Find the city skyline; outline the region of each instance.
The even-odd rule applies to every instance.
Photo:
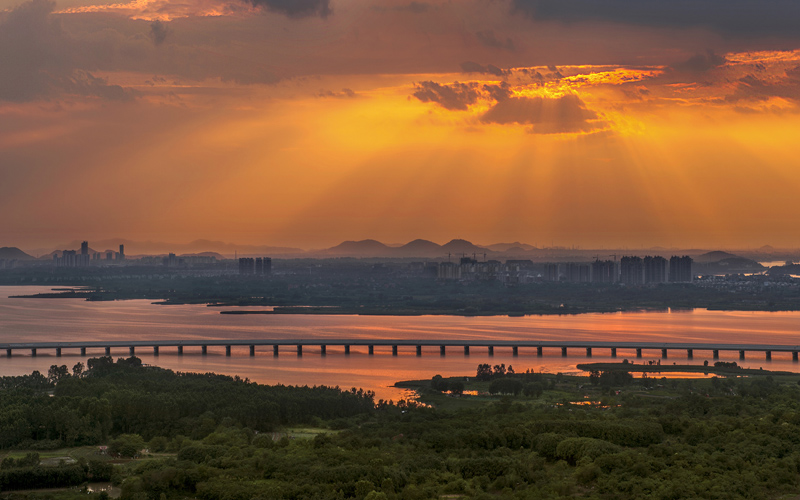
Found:
[[[542,247],[621,248],[799,248],[800,238],[792,229],[799,215],[800,160],[793,149],[800,129],[800,32],[788,22],[800,8],[774,0],[758,4],[701,0],[688,5],[649,3],[633,10],[624,0],[605,0],[600,8],[581,0],[436,1],[318,0],[194,0],[177,4],[161,0],[115,3],[103,0],[0,0],[0,175],[0,246],[43,248],[75,239],[101,240],[125,235],[134,240],[185,242],[201,239],[313,249],[366,239],[398,244],[420,238],[441,243],[459,237],[481,244],[519,241]]]

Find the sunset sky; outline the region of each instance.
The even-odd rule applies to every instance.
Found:
[[[205,238],[241,243],[320,248],[367,237],[398,244],[420,237],[442,243],[458,237],[482,244],[509,241],[566,246],[799,247],[800,235],[800,2],[727,0],[136,0],[120,3],[97,0],[0,0],[0,246],[35,247],[75,240],[118,237],[179,242]]]

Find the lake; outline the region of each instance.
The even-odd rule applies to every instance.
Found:
[[[157,305],[145,300],[90,302],[79,299],[21,299],[8,296],[51,291],[51,287],[0,287],[0,342],[39,341],[189,339],[271,339],[378,338],[401,339],[588,340],[796,344],[800,343],[800,312],[735,312],[696,310],[635,312],[554,316],[502,317],[309,315],[221,315],[220,308],[197,305]],[[329,346],[324,357],[316,347],[305,347],[301,358],[290,348],[282,348],[280,356],[274,357],[271,346],[256,348],[256,357],[250,357],[248,347],[233,347],[232,356],[226,357],[223,348],[209,348],[208,356],[201,355],[200,348],[186,347],[181,357],[174,348],[162,348],[158,357],[149,349],[138,349],[136,354],[146,363],[186,372],[213,372],[239,376],[263,383],[294,385],[337,385],[343,388],[358,387],[375,391],[378,398],[397,400],[408,393],[391,385],[400,380],[474,374],[479,363],[513,365],[516,371],[532,370],[549,372],[578,373],[574,365],[588,361],[583,350],[575,349],[564,359],[558,349],[545,349],[543,357],[537,357],[535,349],[521,349],[515,358],[509,348],[496,348],[491,358],[484,348],[473,348],[469,356],[452,347],[443,358],[436,347],[423,349],[423,355],[417,358],[413,347],[401,348],[397,357],[391,355],[391,348],[376,347],[374,356],[368,356],[366,348],[353,347],[348,357],[340,346]],[[17,375],[39,370],[45,373],[51,364],[65,364],[71,368],[76,362],[105,354],[102,349],[90,350],[80,357],[78,350],[65,350],[59,359],[54,351],[40,350],[36,358],[24,351],[15,351],[11,359],[0,355],[0,375]],[[800,365],[791,361],[791,354],[773,353],[773,361],[765,361],[763,354],[751,353],[745,362],[739,362],[737,353],[721,353],[721,358],[754,368],[800,371]],[[710,352],[697,351],[690,362],[683,351],[670,351],[670,358],[661,363],[694,363],[713,362]],[[595,349],[591,361],[612,361],[607,350]],[[619,349],[617,361],[635,358],[635,352]],[[644,351],[644,361],[660,359],[659,351]],[[113,357],[128,357],[127,349],[114,349]]]

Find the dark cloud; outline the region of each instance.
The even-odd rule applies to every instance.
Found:
[[[158,20],[155,21],[150,24],[150,31],[149,35],[155,45],[158,46],[164,43],[170,31],[167,23]]]
[[[600,128],[601,124],[597,123],[597,114],[587,108],[581,99],[574,95],[567,95],[554,99],[538,97],[513,97],[499,101],[482,116],[481,120],[486,123],[532,125],[532,132],[545,134],[554,133],[569,133],[590,131]]]
[[[347,88],[343,88],[340,92],[336,92],[329,90],[321,90],[317,95],[318,97],[329,98],[355,98],[359,95],[351,89]]]
[[[512,94],[511,88],[509,84],[505,82],[495,85],[487,84],[483,85],[483,89],[486,94],[492,99],[496,101],[501,101],[510,98]]]
[[[0,100],[13,101],[27,101],[50,98],[63,94],[98,97],[106,99],[123,100],[132,98],[132,93],[118,86],[108,84],[105,79],[98,78],[78,66],[73,55],[76,51],[75,43],[64,31],[58,19],[51,15],[56,4],[48,0],[32,0],[0,15]]]
[[[800,16],[800,2],[792,0],[763,0],[756,2],[749,0],[512,0],[512,10],[536,20],[545,21],[550,20],[568,23],[577,22],[607,22],[643,26],[678,28],[704,27],[726,35],[737,36],[800,36],[800,25],[797,21]]]
[[[765,101],[774,97],[785,99],[797,103],[800,99],[800,82],[789,78],[771,79],[769,80],[760,78],[751,73],[742,77],[737,80],[734,92],[726,97],[725,101],[729,102],[752,101]]]
[[[372,10],[379,12],[410,12],[416,14],[420,14],[428,12],[431,8],[430,4],[421,2],[413,1],[408,4],[388,7],[381,5],[373,5]]]
[[[507,74],[507,72],[498,67],[491,64],[484,66],[478,63],[470,61],[465,61],[460,64],[461,68],[463,72],[472,73],[491,74],[497,76],[503,76]]]
[[[332,13],[329,4],[331,0],[245,0],[249,3],[254,6],[285,15],[291,18],[297,18],[316,17],[325,18]]]
[[[724,65],[727,61],[724,56],[717,55],[713,51],[709,50],[704,54],[697,54],[691,57],[687,60],[673,65],[673,69],[681,71],[687,71],[697,73],[701,73],[720,66]]]
[[[492,48],[503,49],[514,52],[516,49],[515,45],[511,38],[507,38],[504,40],[498,39],[493,30],[477,31],[476,36],[480,43],[487,47]]]
[[[457,82],[448,85],[444,85],[431,81],[425,81],[415,84],[416,89],[412,95],[423,102],[432,102],[438,104],[447,109],[452,110],[467,110],[470,105],[475,103],[481,96],[477,84],[466,84]]]

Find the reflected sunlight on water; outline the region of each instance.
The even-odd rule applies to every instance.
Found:
[[[183,339],[258,339],[389,338],[396,339],[595,340],[798,344],[799,312],[732,312],[692,310],[551,316],[505,317],[302,315],[219,315],[221,308],[198,305],[154,305],[149,301],[88,302],[78,299],[12,299],[7,296],[48,291],[48,287],[0,287],[0,342],[41,341]],[[347,356],[341,346],[329,346],[324,357],[318,347],[304,347],[301,357],[291,347],[282,348],[278,357],[273,356],[271,346],[256,347],[256,356],[250,358],[247,346],[233,348],[231,357],[225,357],[223,348],[209,348],[209,355],[201,356],[199,348],[186,348],[182,357],[172,348],[160,348],[160,356],[154,356],[151,349],[136,350],[142,362],[186,372],[213,372],[239,376],[264,383],[358,387],[375,391],[378,398],[398,400],[409,396],[405,390],[391,387],[398,380],[427,379],[434,375],[453,376],[474,374],[479,363],[513,365],[517,372],[529,369],[553,373],[579,374],[577,363],[636,360],[634,350],[618,349],[618,358],[611,358],[607,349],[594,349],[593,358],[587,358],[583,349],[571,349],[569,358],[562,358],[559,349],[544,349],[544,355],[538,358],[534,349],[520,348],[518,356],[512,356],[511,348],[495,348],[493,357],[483,348],[473,348],[466,357],[461,349],[450,348],[442,358],[436,347],[424,348],[422,357],[416,357],[413,346],[399,348],[398,356],[392,356],[390,347],[376,347],[374,356],[368,355],[366,348],[353,347]],[[44,371],[53,363],[72,365],[85,359],[78,352],[64,349],[64,357],[56,358],[53,352],[41,351],[35,359],[27,352],[15,352],[13,358],[0,357],[0,375],[28,373],[34,369]],[[748,354],[748,360],[739,362],[738,353],[720,352],[721,360],[735,361],[744,367],[796,371],[800,369],[788,353],[773,353],[772,361],[765,361],[763,354]],[[684,351],[670,351],[667,362],[702,364],[705,359],[713,362],[710,352],[695,351],[693,360],[688,360]],[[638,363],[660,359],[660,351],[646,351]],[[128,356],[127,348],[111,350],[114,357]],[[102,349],[87,352],[88,357],[104,355]],[[665,372],[657,378],[676,376]]]

